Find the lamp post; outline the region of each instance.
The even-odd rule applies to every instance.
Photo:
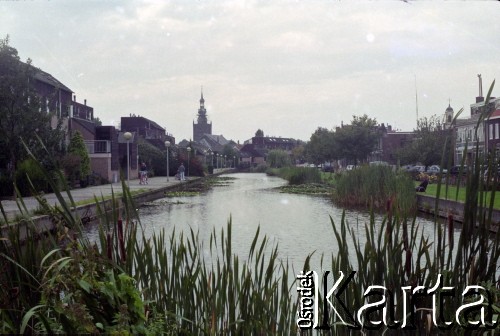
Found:
[[[190,173],[190,157],[191,147],[187,147],[188,159],[188,167],[187,174],[188,172],[187,176],[189,179]]]
[[[165,145],[167,149],[167,183],[169,180],[169,149],[170,145],[171,145],[169,141],[165,141]]]
[[[218,170],[219,168],[219,155],[217,152],[216,157],[216,164]]]
[[[124,138],[127,142],[127,186],[129,186],[129,182],[130,178],[129,179],[130,173],[130,166],[129,151],[129,147],[130,139],[132,138],[132,134],[129,132],[125,132],[123,135]]]

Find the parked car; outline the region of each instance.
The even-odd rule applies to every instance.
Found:
[[[467,173],[469,170],[468,166],[464,165],[464,166],[457,165],[452,167],[451,166],[449,173],[451,175],[458,175],[461,171],[463,175],[467,174]]]
[[[405,171],[410,171],[411,169],[412,167],[413,169],[413,165],[405,165],[400,168],[403,169]]]
[[[412,167],[411,167],[409,171],[410,172],[416,173],[420,173],[425,172],[425,166],[421,165],[416,165]]]
[[[322,171],[325,172],[334,172],[334,167],[330,165],[325,165],[322,167]]]
[[[441,169],[439,165],[432,165],[428,167],[426,171],[429,174],[437,174],[441,172]],[[447,170],[445,169],[443,169],[442,173],[447,173]]]

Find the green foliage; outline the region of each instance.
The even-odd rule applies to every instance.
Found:
[[[18,166],[15,174],[15,178],[16,184],[22,196],[31,196],[33,190],[36,194],[36,192],[42,192],[48,190],[48,184],[39,166],[33,159],[29,158],[21,162]]]
[[[77,181],[80,177],[81,157],[75,154],[69,153],[68,153],[60,160],[60,164],[66,175],[71,186],[74,186],[75,181]]]
[[[167,162],[166,155],[167,155],[166,151],[163,151],[158,148],[150,143],[146,140],[139,138],[138,145],[138,149],[140,157],[138,162],[145,162],[148,168],[148,171],[153,172],[155,176],[166,176]],[[171,169],[175,164],[175,160],[172,155],[173,150],[171,147],[169,150],[170,155],[169,158],[169,165]]]
[[[447,140],[453,136],[453,129],[445,129],[437,116],[433,116],[429,118],[425,117],[419,120],[415,134],[414,141],[408,143],[398,151],[397,155],[401,164],[413,164],[419,162],[426,166],[437,164],[447,168],[448,164],[448,157],[442,153],[449,153],[453,151],[451,141]],[[444,143],[447,146],[443,149]]]
[[[24,63],[20,61],[17,50],[9,45],[8,35],[5,39],[0,39],[0,153],[4,153],[4,159],[0,161],[0,166],[6,166],[10,163],[15,169],[18,162],[27,159],[27,153],[23,147],[21,139],[27,144],[32,152],[44,162],[48,161],[45,151],[53,158],[58,157],[63,146],[64,134],[61,121],[57,122],[57,127],[52,129],[50,122],[55,111],[51,110],[57,92],[52,92],[46,97],[39,97],[34,87],[34,78],[39,70],[33,66],[29,59]],[[43,146],[37,141],[37,136],[43,140]],[[46,106],[47,99],[50,103]]]
[[[306,144],[305,151],[307,160],[316,164],[320,164],[325,162],[329,162],[335,159],[339,159],[344,158],[355,164],[366,159],[367,157],[374,149],[380,136],[377,126],[376,120],[368,117],[366,114],[360,117],[354,115],[350,125],[344,125],[338,128],[334,131],[319,127],[311,136],[310,141]]]
[[[345,158],[356,164],[361,161],[364,161],[373,150],[377,144],[380,134],[377,128],[377,124],[375,119],[369,118],[366,114],[360,117],[354,115],[350,125],[345,125],[337,130],[334,137],[338,151],[338,157]]]
[[[222,155],[226,157],[226,166],[228,167],[233,165],[234,157],[238,158],[238,153],[231,144],[227,144],[223,147],[222,154]]]
[[[309,183],[321,183],[321,176],[319,171],[317,168],[301,167],[285,167],[287,168],[275,169],[268,169],[266,174],[271,175],[278,176],[288,181],[292,185],[297,185]]]
[[[338,152],[334,138],[334,133],[330,131],[325,128],[320,127],[312,134],[310,140],[306,145],[304,149],[304,153],[307,160],[316,164],[320,164],[331,160],[338,157],[337,154]]]
[[[291,165],[290,157],[287,152],[286,152],[282,150],[270,150],[267,156],[267,163],[270,168],[280,168],[287,167]]]
[[[83,137],[79,131],[76,131],[72,136],[68,148],[68,153],[76,156],[80,158],[80,165],[79,170],[80,180],[90,175],[91,171],[90,162],[90,158]]]
[[[264,132],[260,129],[258,129],[255,134],[255,137],[262,137],[264,136]]]
[[[403,172],[394,172],[391,167],[383,166],[361,166],[361,167],[337,176],[335,183],[336,188],[333,194],[333,198],[335,202],[345,207],[354,207],[358,206],[371,207],[380,209],[385,207],[388,200],[392,200],[405,214],[416,210],[416,200],[414,183],[408,175]]]

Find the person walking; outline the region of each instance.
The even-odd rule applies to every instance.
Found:
[[[140,184],[148,184],[147,173],[147,166],[144,161],[141,165],[140,170]]]
[[[185,180],[185,168],[182,162],[181,165],[179,167],[178,171],[180,176],[180,180],[183,181]]]

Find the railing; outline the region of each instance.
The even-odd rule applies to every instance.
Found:
[[[111,153],[111,141],[107,140],[85,140],[85,144],[87,148],[89,154],[107,153]]]

